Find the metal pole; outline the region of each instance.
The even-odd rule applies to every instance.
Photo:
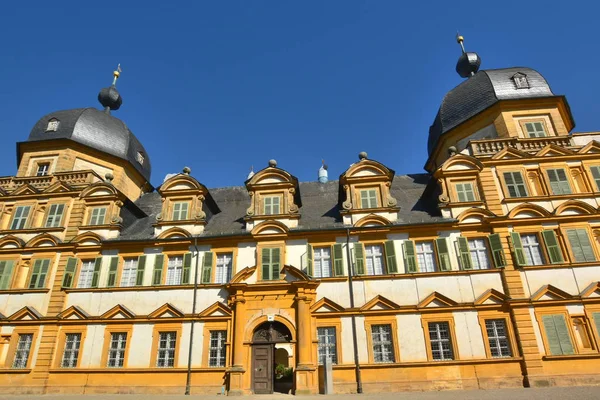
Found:
[[[354,313],[351,317],[352,327],[353,344],[355,367],[355,371],[357,387],[357,393],[363,393],[362,387],[362,383],[360,366],[358,353],[357,332],[355,316]],[[349,280],[349,285],[350,305],[351,309],[354,309],[353,279],[354,270],[349,248],[350,236],[350,230],[351,229],[347,228],[347,232],[346,251],[347,253],[349,273],[348,274]]]
[[[192,316],[189,342],[188,361],[186,383],[185,395],[190,395],[191,376],[191,372],[192,354],[195,319],[197,297],[198,281],[199,255],[197,244],[197,237],[194,237],[194,246],[196,258],[195,263],[194,284],[193,295]]]

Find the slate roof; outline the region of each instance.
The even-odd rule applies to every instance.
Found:
[[[149,181],[151,173],[151,165],[149,156],[143,146],[122,120],[95,108],[80,108],[53,112],[42,117],[33,127],[27,141],[37,141],[63,139],[71,140],[95,149],[126,160],[135,168]],[[46,132],[48,121],[55,117],[59,122],[57,131]],[[137,162],[137,152],[143,153],[145,159],[143,165]]]
[[[391,189],[392,196],[396,198],[400,209],[398,219],[394,224],[417,224],[439,222],[452,220],[442,218],[437,207],[438,188],[429,174],[412,174],[394,177]],[[299,182],[299,191],[302,198],[302,207],[298,210],[301,216],[298,227],[291,230],[313,230],[343,227],[338,205],[339,181],[330,181],[324,184],[316,182]],[[245,231],[243,219],[250,204],[250,198],[244,186],[208,189],[221,211],[208,220],[203,236],[238,235],[250,234]],[[147,217],[124,219],[125,226],[118,240],[140,240],[153,238],[153,225],[156,221],[156,216],[161,210],[162,204],[159,192],[151,192],[141,197],[134,204],[145,213]]]
[[[445,95],[433,124],[430,128],[428,142],[428,155],[432,152],[441,136],[452,129],[493,105],[501,100],[548,97],[554,95],[544,77],[538,72],[530,68],[522,67],[513,67],[501,69],[482,70],[464,81]],[[511,78],[518,72],[526,75],[530,88],[518,89]]]

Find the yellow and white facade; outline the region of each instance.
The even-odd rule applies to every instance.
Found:
[[[488,75],[498,98],[485,109],[465,112],[433,137],[425,174],[402,176],[363,153],[335,182],[301,182],[274,162],[247,179],[244,187],[208,189],[187,170],[164,181],[155,191],[149,182],[148,155],[140,150],[125,157],[77,138],[66,114],[46,118],[35,138],[19,144],[18,174],[0,179],[0,393],[184,393],[189,365],[191,393],[242,395],[280,390],[306,394],[323,392],[322,360],[332,358],[334,390],[338,393],[356,393],[358,369],[363,392],[600,384],[600,133],[571,133],[574,125],[565,97],[544,93],[539,96],[506,95],[506,90],[531,90],[543,84],[526,68],[501,83],[492,71]],[[294,370],[288,386],[279,384],[274,370],[279,363]],[[467,90],[470,80],[484,78],[480,70],[456,89]],[[91,134],[104,135],[106,130],[90,128]]]

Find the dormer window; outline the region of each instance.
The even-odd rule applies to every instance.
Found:
[[[526,89],[530,88],[527,77],[526,75],[519,72],[519,73],[514,74],[512,78],[514,82],[517,89]]]
[[[186,220],[188,219],[189,203],[187,202],[182,201],[180,202],[175,202],[173,203],[173,207],[172,220],[175,221]]]
[[[136,158],[137,162],[141,165],[143,165],[145,160],[144,154],[141,152],[137,152]]]
[[[50,167],[50,163],[41,163],[37,165],[39,166],[38,167],[36,172],[36,176],[41,177],[39,176],[44,176],[48,175]]]
[[[377,189],[364,189],[360,190],[360,195],[361,207],[362,209],[371,208],[376,208],[378,207],[377,196]]]
[[[267,215],[276,215],[281,214],[280,207],[280,196],[268,196],[264,197],[264,214]]]
[[[535,121],[533,122],[525,122],[523,125],[527,134],[529,138],[534,138],[545,137],[547,136],[543,121]]]
[[[56,132],[58,128],[59,124],[59,120],[55,119],[57,118],[53,118],[48,121],[47,129],[46,127],[46,132]]]

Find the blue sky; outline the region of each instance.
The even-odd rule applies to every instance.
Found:
[[[124,71],[117,85],[123,97],[123,107],[112,115],[123,119],[147,149],[153,164],[152,184],[161,184],[164,175],[191,166],[193,175],[208,187],[242,185],[250,168],[262,169],[271,158],[302,181],[315,180],[322,158],[329,164],[330,179],[336,179],[363,150],[400,174],[423,172],[427,134],[444,94],[463,80],[453,71],[460,51],[455,39],[457,29],[465,36],[466,50],[480,53],[483,69],[525,65],[539,70],[546,78],[556,94],[566,94],[577,124],[575,131],[599,130],[600,88],[597,20],[598,6],[591,2],[471,2],[331,1],[226,1],[170,2],[149,0],[142,2],[25,1],[2,4],[2,39],[0,118],[4,138],[0,150],[0,175],[13,175],[16,170],[15,142],[26,140],[32,126],[42,116],[54,110],[96,106],[98,89],[111,84],[113,68],[120,62]]]

